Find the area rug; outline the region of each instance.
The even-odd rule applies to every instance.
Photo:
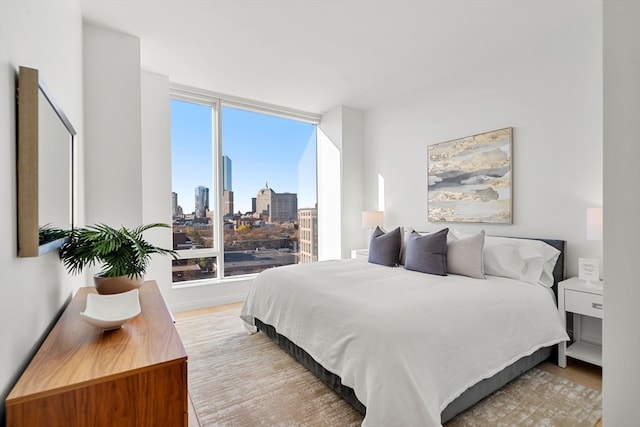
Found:
[[[176,326],[185,346],[188,356],[188,378],[189,392],[201,427],[227,426],[359,426],[363,416],[326,386],[262,333],[249,335],[239,317],[239,309],[233,309],[177,320]],[[592,427],[601,416],[601,396],[598,392],[542,370],[535,368],[447,423],[445,427],[517,426]]]

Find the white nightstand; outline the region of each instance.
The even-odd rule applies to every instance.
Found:
[[[351,258],[354,259],[359,258],[368,259],[369,251],[368,249],[353,249],[355,250],[351,250]]]
[[[582,316],[586,316],[603,319],[603,282],[590,284],[577,278],[571,278],[558,283],[558,307],[565,326],[567,313],[573,313],[573,327],[574,343],[567,347],[567,342],[560,343],[558,353],[558,365],[563,368],[567,365],[566,360],[567,356],[602,366],[602,345],[583,341],[581,326]]]

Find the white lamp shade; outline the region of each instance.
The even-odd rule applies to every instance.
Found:
[[[586,236],[587,240],[603,240],[603,208],[588,208],[586,218]]]
[[[377,226],[383,227],[384,215],[383,211],[362,211],[362,227],[371,229]]]

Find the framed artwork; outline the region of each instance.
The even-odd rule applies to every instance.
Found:
[[[512,224],[512,127],[501,129],[445,142],[429,145],[427,152],[427,170],[428,180],[427,203],[427,217],[429,222],[466,222]]]

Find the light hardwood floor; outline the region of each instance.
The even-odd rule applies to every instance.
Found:
[[[548,361],[543,363],[538,367],[548,372],[601,392],[602,390],[602,368],[597,366],[569,358],[567,364],[567,368],[560,368],[554,363]],[[182,319],[194,316],[240,308],[243,304],[238,303],[178,313],[173,314],[176,319]],[[189,427],[201,427],[199,423],[193,406],[189,404]],[[602,420],[599,420],[595,427],[602,427]]]

